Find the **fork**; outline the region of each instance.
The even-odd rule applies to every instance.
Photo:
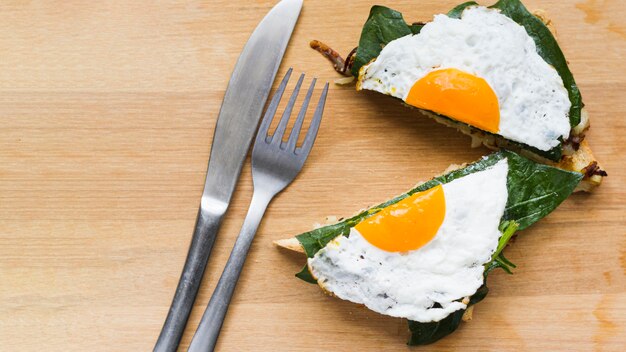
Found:
[[[254,189],[252,200],[247,214],[231,254],[189,347],[188,352],[200,352],[213,351],[215,347],[227,310],[251,244],[267,207],[273,198],[293,181],[300,171],[311,150],[320,125],[328,89],[328,82],[324,87],[314,114],[302,145],[297,148],[297,142],[311,97],[317,80],[313,79],[289,136],[287,142],[282,141],[305,74],[300,76],[275,132],[270,136],[269,129],[293,69],[289,69],[273,97],[261,123],[252,152],[252,173]]]

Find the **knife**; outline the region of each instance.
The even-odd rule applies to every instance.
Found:
[[[169,312],[154,349],[155,352],[174,352],[178,347],[194,302],[222,219],[229,206],[230,201],[272,85],[302,7],[302,0],[282,0],[267,14],[255,29],[242,51],[229,81],[218,117],[211,149],[204,189],[188,254]]]

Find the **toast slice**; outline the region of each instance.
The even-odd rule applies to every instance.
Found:
[[[506,160],[508,167],[506,177],[507,198],[505,198],[506,208],[500,220],[499,230],[501,234],[497,250],[493,253],[491,262],[484,262],[484,280],[492,269],[501,268],[508,272],[514,265],[504,258],[502,252],[515,231],[527,228],[556,208],[560,203],[570,195],[583,178],[581,174],[537,163],[512,152],[503,150],[489,155],[472,164],[452,165],[440,175],[428,181],[420,183],[407,192],[378,205],[360,211],[348,218],[328,217],[323,225],[319,225],[313,230],[294,237],[278,240],[274,242],[278,247],[304,254],[308,257],[307,266],[296,276],[305,281],[318,284],[325,293],[334,297],[335,293],[325,278],[317,276],[311,260],[328,247],[335,250],[341,238],[350,238],[355,235],[352,230],[362,231],[359,226],[380,214],[401,214],[392,216],[404,216],[405,212],[396,213],[393,207],[416,195],[440,187],[445,187],[468,177],[473,177],[483,172],[490,170]],[[457,328],[461,320],[466,321],[472,318],[472,306],[484,298],[489,290],[484,282],[482,287],[471,295],[459,299],[466,307],[431,323],[409,320],[409,326],[412,333],[410,344],[426,344],[431,343],[447,335]],[[476,195],[486,196],[485,201],[479,201],[482,206],[474,207],[465,204],[466,200],[461,202],[466,209],[489,208],[493,200],[489,193],[484,193],[480,188],[492,189],[496,184],[490,181],[463,188],[471,191]],[[418,220],[411,218],[412,227],[406,228],[409,232],[422,230],[417,228]],[[402,255],[421,255],[418,250],[401,251]],[[412,236],[401,231],[395,231],[395,235],[400,234],[399,241],[404,242],[404,236]],[[445,208],[457,209],[446,200]],[[352,277],[352,269],[348,269],[349,275],[341,274],[340,277]],[[470,231],[464,224],[461,228],[463,233]],[[385,260],[375,260],[377,268]],[[340,267],[332,264],[331,271]],[[450,214],[459,214],[454,209]],[[366,245],[358,248],[372,248]],[[418,212],[428,211],[427,207]],[[374,224],[381,223],[375,219]],[[397,267],[391,263],[390,268]],[[349,298],[343,298],[359,303]]]
[[[601,183],[603,177],[607,175],[593,154],[585,137],[590,125],[590,120],[587,112],[583,107],[580,111],[580,122],[571,128],[570,137],[563,142],[559,158],[547,157],[533,149],[519,143],[510,141],[499,135],[490,133],[432,112],[425,110],[419,110],[425,115],[444,125],[455,128],[460,132],[471,137],[471,146],[476,147],[482,145],[494,150],[505,148],[516,152],[535,161],[558,167],[566,170],[580,172],[585,176],[576,191],[591,191]],[[368,63],[367,59],[371,57],[370,62],[376,59],[375,55],[360,55],[357,47],[353,49],[345,60],[335,51],[323,43],[315,40],[311,42],[311,47],[321,53],[331,61],[336,71],[348,77],[340,80],[339,84],[357,81],[357,91],[359,88],[363,66]],[[370,15],[370,20],[375,15],[375,11],[379,11],[381,16],[391,16],[398,26],[400,22],[408,28],[425,25],[421,22],[410,25],[405,24],[401,14],[390,9],[374,6]],[[556,41],[556,27],[544,10],[533,11],[533,15],[541,21],[550,32],[546,31],[548,36],[552,35]],[[505,0],[503,1],[520,7],[526,11],[518,0]],[[366,26],[361,37],[367,39]],[[384,40],[378,37],[381,42],[384,47]],[[464,4],[456,8],[468,5]]]

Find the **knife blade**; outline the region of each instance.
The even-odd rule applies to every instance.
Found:
[[[258,25],[245,45],[236,64],[227,87],[218,117],[215,129],[205,183],[192,239],[186,261],[169,312],[154,349],[157,352],[174,352],[178,347],[194,302],[222,219],[227,210],[244,162],[257,127],[271,88],[302,7],[302,0],[283,0],[274,6]]]

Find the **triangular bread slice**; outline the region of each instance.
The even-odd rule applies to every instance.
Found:
[[[502,204],[507,204],[501,219],[500,217],[498,248],[492,255],[492,259],[484,264],[484,279],[492,269],[501,268],[509,272],[514,265],[503,256],[502,251],[515,231],[527,228],[551,212],[579,186],[584,175],[578,172],[568,171],[534,162],[510,151],[503,150],[484,157],[472,164],[452,165],[442,174],[426,182],[419,183],[409,191],[380,204],[359,211],[353,216],[346,218],[327,217],[325,223],[308,232],[289,238],[281,239],[274,242],[278,247],[303,254],[308,257],[307,266],[296,276],[305,281],[319,284],[323,291],[334,296],[333,290],[327,288],[327,281],[315,277],[311,268],[311,260],[328,245],[336,242],[338,238],[354,236],[352,231],[363,222],[379,213],[385,214],[385,210],[417,194],[471,177],[491,169],[505,161],[508,165],[505,178],[507,193]],[[488,291],[485,281],[479,290],[463,299],[467,307],[431,324],[408,320],[412,335],[411,344],[425,344],[433,342],[455,330],[461,320],[468,321],[471,317],[473,304],[477,303],[485,297]],[[470,209],[489,208],[492,199],[490,195],[477,207]],[[489,189],[495,186],[489,180],[473,186],[469,190],[481,184]],[[472,193],[489,195],[478,191]],[[404,232],[395,232],[402,237]],[[411,251],[402,254],[410,255]],[[450,214],[458,214],[455,210]],[[463,233],[467,229],[463,225]],[[418,224],[413,219],[412,224]]]
[[[533,160],[567,170],[582,172],[585,176],[577,190],[590,191],[599,185],[606,173],[601,167],[592,152],[585,135],[590,126],[590,120],[587,112],[583,107],[580,111],[580,123],[572,127],[570,137],[563,144],[560,159],[548,158],[538,154],[532,149],[508,140],[496,134],[492,134],[434,113],[426,110],[419,110],[424,114],[437,122],[456,129],[472,138],[471,147],[483,145],[494,150],[502,148],[512,150]],[[357,89],[359,89],[363,66],[371,56],[373,61],[377,57],[371,53],[363,54],[356,47],[345,60],[335,51],[326,45],[318,41],[312,41],[310,46],[331,60],[337,72],[350,77],[340,83],[352,82],[357,78]],[[374,6],[362,34],[360,44],[362,46],[364,40],[371,40],[371,28],[366,27],[374,22],[376,27],[387,22],[378,20],[377,16],[388,19],[390,23],[395,22],[394,26],[406,26],[409,35],[415,26],[423,26],[424,22],[418,22],[410,25],[405,23],[400,13],[390,9],[379,6]],[[552,35],[556,41],[556,30],[554,24],[543,10],[534,11],[531,16],[518,0],[501,0],[497,5],[514,7],[519,11],[524,12],[530,17],[537,17],[549,31],[544,31],[548,36]],[[452,11],[469,6],[463,3]],[[376,38],[384,42],[389,38]]]

